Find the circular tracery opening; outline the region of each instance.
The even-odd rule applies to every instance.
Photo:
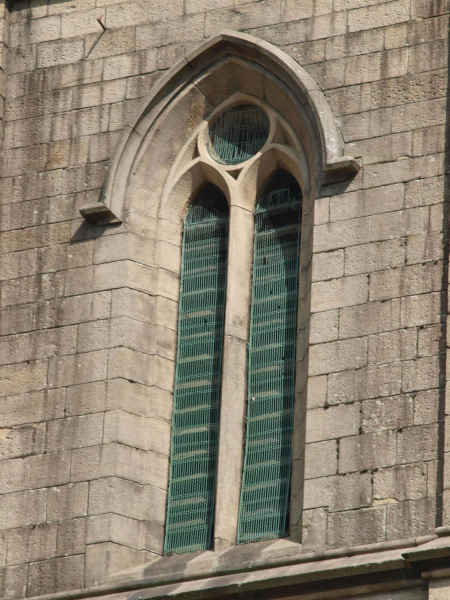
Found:
[[[251,158],[263,147],[269,136],[269,119],[265,112],[253,105],[239,105],[221,114],[211,126],[209,132],[208,150],[212,158],[221,164],[232,165],[237,165]]]

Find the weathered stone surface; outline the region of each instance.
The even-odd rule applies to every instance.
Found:
[[[34,525],[45,522],[47,497],[47,490],[42,489],[30,490],[15,493],[0,495],[0,524],[3,529],[9,529],[22,526],[30,525]]]
[[[363,432],[376,432],[388,429],[399,429],[403,427],[407,427],[413,425],[414,414],[417,398],[410,396],[396,396],[389,398],[382,398],[374,400],[367,400],[362,403],[362,426]]]
[[[363,304],[367,300],[368,288],[368,279],[366,275],[351,277],[346,277],[328,282],[319,282],[313,283],[311,288],[312,294],[311,308],[312,312],[317,312],[359,304]]]
[[[47,519],[50,521],[60,521],[64,519],[68,519],[87,515],[88,499],[88,482],[81,483],[70,484],[63,486],[50,488],[48,491],[47,510]]]
[[[307,444],[305,448],[305,477],[306,479],[333,475],[337,473],[337,441],[327,441],[325,442]]]
[[[401,303],[401,323],[403,327],[423,326],[427,324],[438,323],[443,320],[444,300],[442,296],[438,291],[434,293],[424,294],[402,298]]]
[[[440,516],[434,498],[448,487],[448,430],[443,442],[440,421],[450,412],[445,374],[448,199],[447,115],[449,2],[445,0],[83,0],[72,2],[33,0],[0,7],[0,131],[3,141],[0,176],[0,566],[4,567],[0,596],[14,600],[97,584],[116,572],[160,556],[163,550],[175,365],[183,214],[191,196],[207,180],[224,188],[232,206],[243,199],[241,184],[253,169],[258,185],[244,196],[250,207],[263,182],[255,166],[230,175],[206,154],[200,180],[173,191],[181,169],[205,150],[192,143],[180,159],[177,149],[235,89],[273,104],[289,125],[276,128],[274,143],[301,148],[306,158],[301,177],[303,208],[293,476],[290,520],[292,537],[308,552],[415,537],[432,532]],[[124,185],[129,192],[122,225],[99,227],[83,223],[79,208],[97,202],[107,189],[106,175],[123,133],[161,78],[180,58],[186,72],[201,72],[197,107],[188,88],[162,105],[183,81],[173,81],[160,92],[151,108],[143,110],[134,139],[140,149],[130,177],[120,175],[113,183],[114,194]],[[249,312],[253,217],[249,209],[239,224],[230,220],[230,248],[239,239],[239,284],[227,307],[227,323],[233,323],[240,354],[227,378],[234,392],[223,399],[239,424],[227,441],[242,452],[248,324],[241,316]],[[323,89],[345,141],[344,153],[360,159],[361,171],[352,181],[320,187],[322,157],[314,154],[316,141],[333,128],[332,118],[319,133],[306,91],[294,100],[292,79],[283,73],[283,50],[312,76],[304,85],[318,99]],[[247,32],[263,40],[260,50],[246,40],[223,78],[211,87],[204,65],[194,57],[198,43],[225,29]],[[216,549],[235,542],[236,511],[224,514],[217,504]],[[250,71],[268,48],[267,43],[275,44],[273,73]],[[229,496],[238,498],[239,463],[235,461]],[[171,204],[179,192],[179,210],[165,208],[162,189]],[[232,47],[224,40],[216,50],[221,59]],[[158,125],[145,134],[153,109]],[[447,493],[443,500],[444,523],[450,513]],[[228,280],[237,273],[231,252]],[[181,120],[168,111],[184,106]],[[442,590],[432,583],[429,600]],[[277,148],[278,167],[288,168]],[[215,102],[205,106],[204,94]]]
[[[356,436],[346,437],[340,441],[339,466],[339,472],[342,473],[372,469],[394,465],[396,464],[396,433],[392,431],[384,431],[379,433],[369,433]]]
[[[415,329],[408,329],[404,330],[400,330],[369,337],[368,364],[379,364],[381,363],[415,359],[417,354],[417,333]]]
[[[388,186],[380,187],[373,189],[359,190],[330,198],[330,221],[338,221],[352,219],[382,213],[392,213],[402,208],[404,204],[404,184],[395,184]]]
[[[391,505],[387,507],[386,522],[386,537],[389,539],[407,538],[413,532],[422,535],[426,535],[434,531],[435,525],[434,518],[435,520],[436,498],[425,498],[423,499],[409,501]]]
[[[374,474],[373,487],[374,497],[378,504],[393,504],[407,500],[414,500],[426,497],[427,487],[427,473],[425,465],[421,464],[412,465],[380,469]]]
[[[70,457],[69,453],[65,452],[59,452],[23,458],[0,461],[0,480],[2,488],[5,492],[14,492],[24,490],[58,485],[68,483],[69,479]]]
[[[385,540],[385,507],[372,508],[355,511],[347,511],[335,513],[329,516],[329,527],[328,538],[330,547],[338,547],[354,545],[361,542],[369,544]]]
[[[328,403],[333,404],[393,395],[401,393],[401,379],[402,367],[400,363],[392,363],[383,365],[369,366],[362,369],[346,371],[330,375],[328,383]]]
[[[418,426],[404,429],[399,433],[397,439],[398,447],[397,460],[399,464],[407,463],[424,460],[432,460],[436,458],[437,452],[437,425],[430,425]]]
[[[391,301],[381,302],[371,302],[353,307],[341,309],[339,315],[339,334],[340,338],[348,338],[357,337],[365,335],[379,333],[396,329],[400,326],[400,302],[397,298]]]
[[[371,477],[369,473],[362,474],[354,473],[355,474],[342,475],[312,479],[305,482],[304,501],[304,508],[309,509],[328,505],[330,512],[333,512],[370,506],[372,503],[372,496]]]
[[[50,360],[49,369],[49,387],[56,387],[86,383],[101,380],[106,377],[107,361],[107,351],[100,351],[98,352],[86,353],[78,355],[73,355],[62,358],[54,358]]]
[[[103,413],[98,413],[91,415],[85,415],[57,420],[48,423],[47,446],[48,451],[53,451],[63,449],[67,449],[88,446],[93,446],[101,443],[103,435]]]
[[[40,525],[17,529],[10,531],[8,537],[8,552],[7,561],[9,565],[13,565],[38,561],[53,558],[56,552],[57,527],[56,523],[46,523]]]
[[[325,409],[317,409],[308,411],[307,418],[308,427],[307,425],[306,441],[308,443],[342,437],[350,435],[357,435],[360,425],[360,410],[358,404],[352,404],[348,406],[343,406],[332,407]]]
[[[0,429],[0,460],[23,457],[36,454],[40,454],[44,451],[45,443],[45,425],[41,423],[31,425],[21,426],[10,429],[8,428]]]
[[[29,593],[35,596],[37,596],[63,590],[76,589],[82,586],[84,574],[84,555],[75,555],[72,556],[37,562],[30,565],[29,586]]]

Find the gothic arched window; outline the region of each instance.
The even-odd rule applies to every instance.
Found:
[[[253,235],[254,243],[253,257],[239,257],[253,262],[251,302],[247,359],[240,369],[247,370],[247,411],[245,431],[235,431],[235,444],[246,445],[238,523],[237,543],[285,537],[287,531],[292,451],[293,413],[295,392],[297,309],[302,192],[295,178],[283,169],[276,169],[258,202],[256,197],[246,199],[255,210],[253,232],[230,231],[230,236]],[[218,464],[219,416],[226,293],[228,218],[229,211],[226,198],[218,188],[209,183],[202,188],[188,208],[184,224],[180,286],[177,353],[171,440],[170,468],[165,543],[165,554],[211,549]],[[274,134],[269,117],[261,107],[242,103],[220,113],[209,126],[205,146],[217,169],[236,168],[239,175],[242,165],[255,157]],[[240,267],[232,261],[227,266],[232,271]]]
[[[142,264],[122,264],[126,285],[150,295],[152,313],[147,317],[155,343],[131,354],[127,374],[143,368],[151,414],[166,421],[173,392],[172,428],[164,424],[162,453],[149,449],[143,458],[152,502],[146,505],[145,521],[149,522],[148,545],[157,554],[173,554],[205,549],[226,550],[238,543],[288,536],[293,541],[302,542],[304,468],[313,469],[305,452],[308,411],[316,408],[313,354],[308,352],[310,313],[315,311],[312,278],[313,237],[315,202],[325,187],[349,181],[360,169],[355,159],[345,155],[345,144],[325,95],[301,66],[280,49],[247,34],[226,31],[207,41],[159,79],[118,143],[99,202],[79,209],[88,221],[100,224],[126,223],[126,236],[142,235],[147,239]],[[216,321],[204,321],[205,316],[216,314]],[[316,217],[323,220],[324,202]],[[178,330],[175,324],[179,307]]]

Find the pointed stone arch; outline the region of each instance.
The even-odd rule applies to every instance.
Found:
[[[244,91],[279,109],[303,144],[316,190],[321,186],[350,179],[359,171],[357,160],[344,155],[344,142],[328,101],[316,83],[296,61],[275,46],[250,35],[231,31],[225,31],[201,43],[198,48],[175,64],[157,83],[143,101],[132,122],[125,127],[111,160],[99,204],[82,207],[81,212],[87,219],[98,224],[124,221],[128,210],[143,210],[139,198],[146,197],[145,213],[151,208],[155,211],[168,175],[167,163],[180,153],[183,143],[204,118],[234,92]]]

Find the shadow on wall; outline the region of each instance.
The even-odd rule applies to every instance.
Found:
[[[436,528],[449,523],[450,507],[445,507],[444,496],[444,470],[445,448],[445,393],[447,350],[447,328],[449,275],[448,271],[449,241],[449,230],[448,226],[450,214],[450,131],[450,85],[448,72],[447,79],[447,92],[445,138],[445,157],[443,211],[442,210],[443,253],[444,265],[442,279],[442,289],[440,310],[441,320],[441,339],[439,361],[439,382],[445,386],[440,388],[438,410],[438,450],[437,454],[438,462],[437,466],[436,507]],[[448,44],[447,69],[450,65],[450,34],[449,32]],[[434,16],[433,7],[430,5],[430,16]]]
[[[30,18],[32,12],[38,11],[43,9],[44,7],[56,5],[64,5],[61,10],[67,11],[71,8],[76,9],[77,7],[77,0],[7,0],[6,3],[7,7],[10,12],[29,10],[30,12]]]

